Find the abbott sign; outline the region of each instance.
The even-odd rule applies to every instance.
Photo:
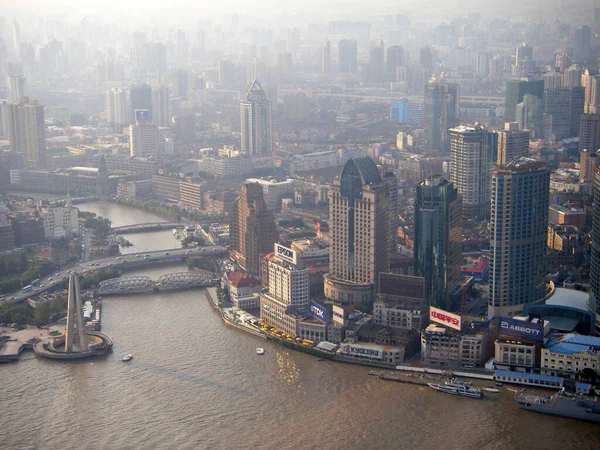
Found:
[[[429,317],[430,321],[439,323],[443,325],[461,331],[461,318],[459,315],[455,314],[430,306],[430,312]]]
[[[543,327],[541,324],[507,318],[501,317],[499,320],[500,333],[505,334],[537,340],[543,340]]]
[[[311,301],[309,307],[309,308],[311,315],[324,322],[328,322],[327,312],[325,308],[324,308],[320,305],[316,303]]]
[[[296,252],[292,250],[277,243],[275,243],[274,253],[278,256],[285,260],[294,264],[297,264],[297,257]]]

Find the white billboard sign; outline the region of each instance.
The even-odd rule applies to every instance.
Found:
[[[279,244],[275,242],[274,247],[274,251],[275,255],[283,259],[296,265],[297,263],[297,255],[295,251]]]
[[[441,309],[430,306],[430,311],[429,318],[431,322],[435,322],[443,325],[461,331],[461,316],[459,315],[448,312]]]

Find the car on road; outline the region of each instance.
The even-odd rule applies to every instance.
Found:
[[[169,255],[169,252],[165,252],[164,255],[167,256]]]
[[[53,279],[54,278],[50,277],[49,276],[48,281],[52,281]]]
[[[187,254],[192,253],[192,252],[191,248],[190,250],[187,250],[186,252]]]
[[[134,257],[139,258],[143,255],[139,255],[139,254]]]
[[[121,260],[124,258],[120,257],[117,257],[116,260]]]
[[[56,272],[55,277],[57,277],[61,274],[57,273]]]

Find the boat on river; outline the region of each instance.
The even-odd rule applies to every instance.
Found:
[[[133,355],[131,354],[126,354],[128,355],[124,355],[122,359],[123,362],[127,362],[131,360],[133,357]]]
[[[563,386],[562,390],[551,396],[547,395],[543,396],[537,395],[527,394],[522,390],[515,393],[515,399],[518,407],[527,410],[542,413],[566,417],[593,422],[600,423],[600,398],[582,393],[575,393],[567,392]]]
[[[478,388],[473,387],[470,383],[466,382],[462,382],[455,379],[449,379],[443,384],[431,383],[427,383],[428,386],[433,389],[442,392],[455,395],[481,399],[483,396],[482,390]]]
[[[264,348],[257,348],[256,350],[256,354],[259,355],[263,355],[265,352]]]

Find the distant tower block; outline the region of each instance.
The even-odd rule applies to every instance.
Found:
[[[67,315],[67,322],[65,344],[65,352],[88,352],[88,347],[85,332],[81,302],[79,280],[77,274],[69,274],[68,302]]]

